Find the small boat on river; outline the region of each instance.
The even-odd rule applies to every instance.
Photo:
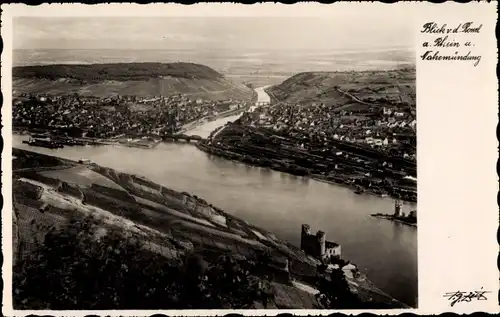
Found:
[[[61,144],[53,141],[50,139],[37,139],[31,138],[27,141],[23,141],[23,143],[33,146],[43,147],[51,149],[63,148],[65,146]]]

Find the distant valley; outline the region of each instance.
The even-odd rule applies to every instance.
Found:
[[[76,49],[15,50],[13,56],[13,66],[20,66],[63,64],[72,65],[76,64],[83,65],[110,63],[133,63],[144,62],[175,63],[179,61],[206,65],[220,73],[233,82],[239,84],[250,84],[255,87],[277,85],[290,77],[302,72],[335,71],[390,70],[415,66],[415,52],[411,49],[400,47],[394,48],[363,50],[315,50],[311,51],[269,50],[243,50],[235,48],[234,50],[216,49],[201,52],[195,49],[127,50],[113,49],[106,50]]]

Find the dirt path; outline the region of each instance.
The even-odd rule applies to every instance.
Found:
[[[380,104],[375,104],[366,102],[361,100],[348,92],[341,89],[337,87],[336,90],[341,93],[353,100],[357,102],[365,105],[374,106],[378,107],[379,105]]]

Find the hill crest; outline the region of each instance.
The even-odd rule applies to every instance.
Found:
[[[182,62],[168,63],[162,63],[147,62],[143,63],[119,63],[97,64],[59,64],[35,66],[21,66],[13,68],[13,78],[43,78],[53,80],[61,78],[68,78],[85,81],[102,80],[116,80],[120,81],[133,80],[141,80],[166,76],[178,77],[194,79],[218,79],[224,76],[211,68],[207,66],[199,64]]]
[[[271,97],[274,103],[279,102],[304,104],[321,103],[338,106],[343,109],[365,107],[375,104],[385,103],[392,104],[402,103],[415,107],[415,69],[406,68],[388,71],[356,71],[334,72],[301,72],[289,78],[280,84],[270,87],[266,91]]]
[[[182,62],[174,63],[126,63],[104,64],[60,64],[37,66],[22,66],[13,68],[13,83],[14,95],[25,93],[32,94],[47,94],[56,95],[76,93],[86,96],[107,97],[114,95],[133,95],[145,97],[162,95],[166,96],[180,94],[186,94],[193,98],[198,98],[210,100],[224,100],[231,99],[236,100],[249,101],[255,98],[255,92],[245,85],[233,83],[220,73],[205,65]]]

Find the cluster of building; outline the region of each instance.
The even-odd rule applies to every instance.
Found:
[[[83,136],[102,138],[110,138],[121,135],[163,135],[173,133],[181,130],[183,125],[205,118],[210,120],[225,112],[241,109],[249,106],[239,101],[228,100],[222,101],[208,101],[200,99],[193,100],[187,95],[149,97],[127,96],[117,96],[105,98],[81,96],[77,94],[59,96],[35,95],[24,95],[14,100],[13,105],[13,126],[38,127],[53,129],[68,129]]]
[[[273,107],[260,107],[251,113],[251,125],[271,128],[277,131],[284,131],[293,135],[305,135],[307,139],[322,143],[332,139],[348,142],[355,143],[380,150],[390,152],[392,156],[399,156],[411,160],[416,160],[416,126],[415,111],[407,108],[389,106],[361,111],[336,111],[333,105],[315,104],[306,106],[282,103],[273,105]]]

